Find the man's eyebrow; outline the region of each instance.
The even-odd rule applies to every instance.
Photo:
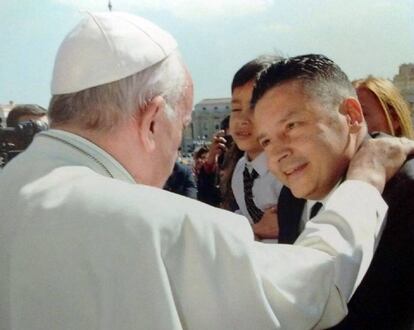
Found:
[[[280,123],[285,123],[285,122],[290,120],[291,118],[296,116],[300,114],[302,112],[299,110],[288,110],[288,111],[285,115],[285,116],[280,119],[279,122]]]
[[[291,120],[291,118],[301,114],[301,111],[299,110],[290,110],[285,116],[279,120],[276,124],[283,124],[290,120]],[[257,136],[257,141],[259,141],[267,137],[267,134],[265,133],[259,133]]]

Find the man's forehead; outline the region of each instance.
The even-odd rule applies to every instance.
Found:
[[[260,116],[264,111],[265,115],[270,110],[274,113],[273,115],[279,114],[288,115],[288,112],[298,112],[303,106],[299,106],[304,102],[308,102],[309,98],[307,94],[304,90],[303,86],[300,82],[294,81],[288,81],[288,82],[274,86],[267,90],[263,97],[259,99],[255,106],[254,110],[255,116]]]
[[[254,117],[258,132],[258,136],[262,135],[266,135],[266,130],[268,129],[275,130],[278,125],[282,125],[287,122],[301,115],[304,112],[300,109],[288,108],[274,108],[276,107],[270,108],[269,106],[268,111],[262,111],[262,113]]]
[[[289,94],[294,94],[303,95],[305,94],[305,90],[303,81],[297,79],[295,80],[290,80],[279,83],[269,88],[263,95],[262,99],[275,97],[275,95],[284,93],[285,95],[286,91],[289,91]],[[259,99],[258,104],[260,101]]]

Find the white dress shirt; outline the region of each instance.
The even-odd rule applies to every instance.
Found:
[[[302,213],[301,217],[300,226],[300,233],[304,229],[306,224],[310,219],[310,215],[312,207],[317,203],[320,202],[322,205],[318,213],[323,211],[325,208],[324,206],[326,202],[332,194],[338,187],[343,180],[342,178],[329,193],[323,199],[319,200],[312,200],[310,199],[306,200]]]
[[[170,192],[136,183],[120,163],[99,147],[75,135],[55,130],[37,134],[29,148],[10,162],[0,174],[0,330],[14,330],[75,329],[79,330],[188,329],[263,329],[319,329],[333,325],[346,315],[346,305],[356,281],[365,274],[386,208],[381,196],[374,187],[360,181],[345,181],[333,194],[325,206],[326,210],[307,223],[305,230],[294,245],[271,245],[255,242],[250,224],[243,217]]]
[[[234,212],[244,215],[252,225],[253,221],[247,209],[245,200],[243,173],[246,166],[251,174],[253,168],[259,175],[254,181],[252,189],[253,196],[253,200],[256,206],[263,211],[270,207],[277,205],[282,185],[269,170],[267,166],[267,158],[264,151],[253,160],[248,162],[246,154],[240,158],[236,165],[233,173],[231,185],[235,199],[239,207],[240,208]],[[261,242],[270,243],[277,243],[278,239],[265,239]]]
[[[259,175],[254,181],[252,190],[254,203],[257,207],[263,211],[268,208],[277,205],[278,200],[282,185],[269,170],[267,166],[267,158],[264,151],[253,160],[248,162],[246,155],[242,156],[237,163],[233,173],[231,185],[235,199],[239,207],[239,211],[237,213],[241,214],[248,218],[251,223],[253,222],[246,206],[244,195],[243,173],[246,165],[249,170],[250,174],[254,168]]]

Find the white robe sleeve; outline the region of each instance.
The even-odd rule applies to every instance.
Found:
[[[323,329],[337,323],[343,318],[342,311],[347,311],[346,305],[356,288],[360,283],[369,266],[376,248],[388,208],[377,190],[372,186],[362,182],[349,180],[340,185],[325,205],[325,212],[322,212],[306,224],[305,229],[295,243],[296,246],[302,246],[316,249],[325,252],[333,257],[335,270],[334,281],[326,308],[317,327]]]
[[[324,212],[309,222],[295,246],[263,244],[255,241],[248,220],[242,217],[159,189],[125,183],[95,175],[86,170],[68,167],[55,171],[25,187],[13,208],[3,208],[7,211],[0,225],[0,259],[4,267],[0,267],[0,320],[5,329],[116,329],[127,330],[138,329],[243,330],[304,329],[321,328],[339,321],[346,313],[346,303],[353,291],[355,281],[363,276],[373,252],[374,243],[385,208],[382,198],[374,188],[359,182],[345,182],[333,194]],[[12,204],[17,198],[4,194],[4,205]]]
[[[182,237],[166,256],[166,266],[171,277],[175,294],[179,298],[181,310],[189,329],[290,329],[294,330],[329,327],[337,323],[347,314],[346,303],[352,292],[355,282],[363,276],[372,257],[377,233],[384,217],[387,208],[380,195],[374,188],[361,182],[344,182],[332,196],[326,206],[327,210],[308,224],[305,230],[294,246],[280,245],[268,245],[230,237],[226,231],[211,230],[211,227],[200,230],[197,225],[189,220],[182,232]]]

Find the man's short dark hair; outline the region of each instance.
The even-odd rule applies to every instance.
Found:
[[[351,96],[356,97],[355,91],[350,81],[347,76],[338,65],[324,55],[314,54],[308,54],[289,58],[273,63],[258,74],[255,87],[253,91],[251,102],[252,109],[268,90],[284,83],[294,81],[300,81],[307,92],[321,100],[323,103],[338,104],[345,98]]]
[[[22,104],[14,107],[13,108],[9,113],[7,117],[6,123],[8,127],[16,127],[19,123],[19,119],[24,116],[31,115],[41,117],[47,115],[47,110],[44,108],[38,105],[34,104]]]

